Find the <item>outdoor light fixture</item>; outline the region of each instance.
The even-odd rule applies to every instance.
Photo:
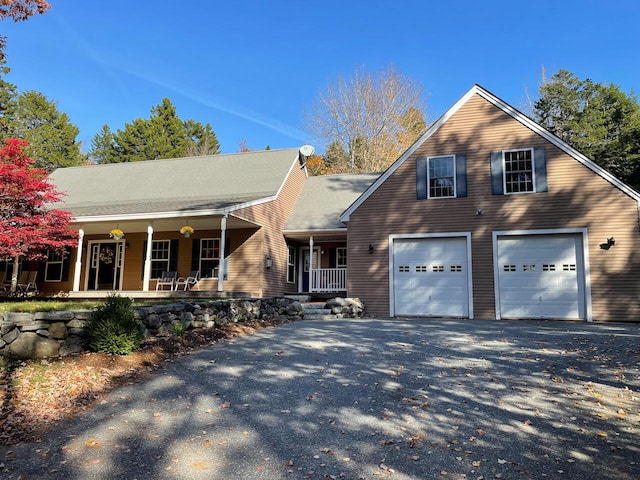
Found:
[[[484,212],[484,210],[482,209],[477,209],[475,214],[478,216],[482,215]]]
[[[273,261],[271,257],[265,257],[264,264],[267,269],[271,268],[273,264]]]
[[[615,245],[615,239],[613,236],[607,239],[607,245],[610,247]]]
[[[369,244],[368,250],[371,255],[374,251],[374,246],[373,244]]]

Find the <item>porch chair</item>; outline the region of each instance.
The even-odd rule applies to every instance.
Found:
[[[160,290],[161,285],[163,287],[162,289],[163,291],[165,286],[169,286],[169,290],[175,290],[177,275],[177,271],[167,271],[162,274],[163,276],[158,279],[156,285],[156,291]]]
[[[17,288],[22,294],[27,294],[31,292],[37,295],[38,289],[36,282],[38,271],[23,271],[19,280],[18,279]]]
[[[184,291],[191,290],[192,286],[195,285],[199,291],[199,282],[200,270],[190,271],[187,277],[180,277],[176,280],[175,285],[175,290],[178,290],[179,286],[184,285]]]

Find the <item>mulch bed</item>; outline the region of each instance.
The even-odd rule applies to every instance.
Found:
[[[188,330],[183,337],[156,337],[147,339],[137,351],[125,356],[117,356],[100,353],[83,353],[40,360],[14,363],[0,370],[0,445],[11,445],[19,443],[38,441],[39,437],[71,415],[88,410],[103,398],[105,394],[118,386],[136,381],[146,373],[160,368],[165,360],[181,356],[220,341],[248,334],[283,323],[283,318],[239,323],[229,323],[220,328]]]

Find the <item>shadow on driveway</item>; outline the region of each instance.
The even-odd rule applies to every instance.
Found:
[[[529,479],[640,479],[640,351],[639,325],[459,320],[364,320],[300,321],[216,345],[173,361],[145,379],[112,392],[103,404],[63,424],[38,443],[0,449],[7,477],[27,479],[327,479],[478,479],[508,478]]]

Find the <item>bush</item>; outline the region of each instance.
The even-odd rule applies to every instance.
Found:
[[[84,337],[87,347],[92,351],[122,355],[126,355],[139,347],[144,339],[143,328],[140,322],[135,318],[135,314],[132,308],[132,299],[125,297],[121,297],[116,294],[108,296],[103,304],[97,307],[90,317],[84,329]]]

